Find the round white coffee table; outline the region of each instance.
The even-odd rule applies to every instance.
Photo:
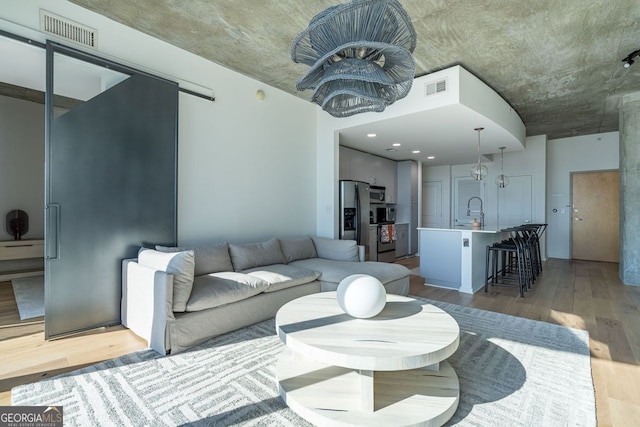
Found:
[[[276,328],[280,338],[288,348],[280,356],[276,370],[281,397],[298,414],[316,425],[442,425],[454,414],[459,402],[459,383],[455,370],[444,360],[455,352],[459,343],[459,327],[456,321],[444,311],[430,304],[423,304],[411,298],[388,294],[386,306],[380,314],[370,319],[358,319],[345,314],[338,305],[335,292],[324,292],[303,297],[285,304],[276,314]]]

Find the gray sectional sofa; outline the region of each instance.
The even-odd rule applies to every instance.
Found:
[[[180,352],[211,338],[273,317],[281,306],[294,299],[312,293],[335,290],[342,279],[353,274],[367,274],[378,278],[389,293],[407,295],[409,290],[409,269],[397,264],[364,261],[364,248],[349,240],[337,240],[318,237],[304,237],[293,239],[271,239],[264,242],[240,244],[220,243],[181,248],[157,246],[153,249],[141,248],[137,259],[126,259],[123,263],[122,324],[147,341],[150,347],[163,354]]]

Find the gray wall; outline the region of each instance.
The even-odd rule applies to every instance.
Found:
[[[13,238],[6,230],[5,219],[8,212],[15,209],[24,210],[29,216],[29,230],[24,239],[44,239],[44,105],[8,97],[0,96],[0,240],[9,240]]]
[[[638,143],[640,139],[640,91],[624,96],[620,110],[620,169],[621,191],[621,222],[620,233],[621,243],[620,276],[624,284],[640,286],[640,235],[637,231],[640,227],[640,148]]]

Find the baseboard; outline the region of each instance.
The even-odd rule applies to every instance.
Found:
[[[0,282],[10,281],[17,278],[32,277],[37,276],[44,275],[44,270],[24,270],[22,271],[16,271],[10,272],[0,273]]]

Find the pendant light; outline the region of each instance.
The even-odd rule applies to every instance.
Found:
[[[488,173],[488,168],[482,164],[481,160],[480,149],[480,132],[485,129],[483,127],[479,127],[474,129],[474,130],[478,132],[478,142],[477,146],[478,152],[478,162],[474,167],[470,169],[470,173],[471,177],[478,181],[483,180]]]
[[[505,188],[509,183],[509,178],[503,172],[503,171],[504,149],[507,147],[500,147],[501,153],[501,174],[497,176],[495,181],[498,188]]]

